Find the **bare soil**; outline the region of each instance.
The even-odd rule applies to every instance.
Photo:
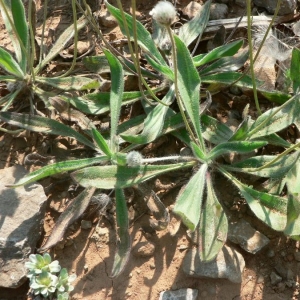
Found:
[[[159,293],[165,290],[174,290],[182,288],[194,288],[199,290],[198,299],[250,300],[269,299],[299,299],[298,285],[286,286],[284,279],[281,285],[272,285],[270,281],[270,273],[278,268],[292,270],[296,283],[299,283],[300,262],[295,261],[294,253],[298,251],[299,244],[268,228],[254,217],[236,191],[226,179],[216,175],[215,180],[219,189],[218,195],[236,220],[242,218],[251,222],[255,228],[271,239],[270,244],[256,255],[249,254],[237,247],[236,248],[244,256],[246,263],[241,284],[235,284],[223,279],[197,279],[186,276],[182,270],[182,263],[187,250],[193,247],[188,238],[184,226],[181,226],[178,232],[172,237],[169,229],[153,232],[149,225],[150,213],[142,207],[138,207],[137,194],[129,208],[131,224],[130,232],[133,245],[133,251],[124,272],[116,279],[110,279],[116,243],[115,231],[109,216],[84,215],[82,219],[91,221],[93,225],[91,229],[81,229],[81,219],[69,228],[63,241],[51,251],[52,256],[71,272],[76,273],[77,277],[71,299],[98,300],[110,299],[117,300],[129,299],[136,300],[159,300]],[[46,154],[55,155],[66,141],[60,137],[56,138],[34,133],[20,135],[16,137],[0,133],[0,167],[5,168],[15,164],[24,164],[24,156],[33,152],[44,154],[46,146]],[[60,213],[78,191],[72,188],[72,181],[52,178],[41,181],[49,200],[44,222],[44,232],[40,245],[49,235]],[[71,6],[69,1],[49,1],[49,9],[47,25],[47,42],[50,46],[63,30],[72,23]],[[215,110],[214,115],[226,122],[232,110],[242,111],[246,103],[250,103],[255,115],[253,100],[250,96],[232,102],[228,95],[223,95],[213,98]],[[156,191],[170,211],[180,187],[168,189],[167,185],[178,180],[174,174],[158,178],[165,186],[156,184]],[[155,151],[158,156],[178,152],[181,146],[173,137],[167,137],[169,139],[156,142],[147,147]],[[17,290],[0,289],[0,299],[27,299],[28,282]],[[149,12],[154,5],[153,1],[137,1],[138,17],[145,24],[150,24]],[[80,32],[80,40],[95,47],[92,55],[100,51],[93,33],[88,28]],[[47,67],[46,73],[51,74],[62,71],[70,64],[61,57]],[[120,40],[124,37],[116,27],[110,28],[103,27],[104,34],[111,42]],[[152,256],[142,256],[135,247],[139,243],[155,248]],[[0,45],[9,48],[10,44],[2,23],[0,34]],[[41,26],[42,14],[42,1],[37,1],[37,26]],[[240,16],[241,8],[232,5],[230,15]],[[190,1],[182,0],[178,2],[179,8],[186,6]],[[129,11],[130,1],[123,0],[124,7]],[[6,86],[0,86],[0,95],[5,95]],[[134,195],[134,191],[127,190],[128,197]],[[180,177],[190,177],[190,170],[187,173]],[[52,153],[47,153],[49,147],[46,145],[51,145]],[[95,10],[95,1],[90,1]],[[39,166],[28,166],[31,170]],[[149,249],[143,249],[144,255]],[[272,105],[266,101],[266,106]],[[175,227],[177,221],[173,219]]]

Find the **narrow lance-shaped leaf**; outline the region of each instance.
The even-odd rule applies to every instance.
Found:
[[[168,79],[172,81],[174,81],[174,72],[169,66],[163,65],[155,60],[150,57],[152,56],[146,55],[145,56],[145,57],[147,61],[152,67],[155,70],[160,74],[166,77],[166,79]]]
[[[93,195],[96,189],[96,188],[92,187],[88,187],[82,192],[70,203],[66,209],[60,216],[56,222],[50,236],[47,241],[39,250],[39,252],[47,250],[55,245],[62,239],[64,234],[68,227],[70,225],[82,215],[88,206]]]
[[[296,153],[285,155],[289,157],[291,156],[294,161],[294,164],[292,168],[290,169],[285,178],[287,187],[290,194],[300,195],[300,160],[299,162],[300,151],[294,152]]]
[[[251,209],[255,215],[269,226],[275,230],[283,231],[286,225],[287,207],[287,199],[278,196],[270,195],[269,193],[265,193],[257,191],[249,187],[239,185],[238,187],[242,195],[243,195]]]
[[[59,97],[64,100],[68,102],[78,109],[84,113],[89,114],[98,115],[110,111],[110,92],[100,92],[96,93],[87,94],[83,96],[75,97],[67,97],[64,95],[60,95]],[[137,101],[142,98],[141,92],[124,92],[122,95],[122,105],[126,105],[131,104]],[[147,95],[147,92],[144,93]]]
[[[299,158],[300,152],[296,150],[296,152],[286,155],[280,158],[271,164],[270,163],[278,157],[269,155],[258,156],[252,157],[236,163],[229,165],[223,166],[228,170],[236,172],[241,172],[258,176],[263,177],[280,178],[284,177],[298,160]],[[295,182],[291,185],[296,188]],[[261,168],[267,164],[271,165],[265,166],[267,167]]]
[[[112,153],[106,141],[98,130],[94,128],[92,128],[92,132],[93,138],[96,143],[98,146],[103,152],[105,154],[109,157],[113,156],[112,155]]]
[[[80,76],[69,76],[67,77],[62,78],[36,77],[36,81],[40,83],[55,87],[56,88],[67,91],[74,90],[80,91],[83,90],[93,89],[97,89],[100,85],[98,80]]]
[[[8,94],[0,99],[0,106],[2,106],[1,112],[2,111],[6,111],[8,110],[10,106],[21,92],[21,90],[15,90],[15,91]]]
[[[200,140],[201,134],[200,120],[199,113],[200,107],[199,103],[200,99],[200,78],[196,68],[194,66],[188,49],[182,41],[175,35],[174,36],[177,52],[177,57],[176,57],[178,64],[178,86],[182,102],[191,121],[195,130],[198,139]],[[177,100],[180,101],[180,99]]]
[[[245,50],[244,50],[233,56],[221,57],[223,58],[218,59],[214,62],[205,66],[205,67],[200,70],[199,74],[201,78],[204,76],[214,74],[226,72],[233,72],[238,70],[244,66],[249,57],[249,51]]]
[[[250,141],[236,141],[232,142],[228,142],[222,143],[218,145],[214,148],[212,150],[209,154],[208,157],[210,159],[215,159],[218,157],[227,153],[233,152],[242,153],[247,153],[253,151],[266,145],[267,145],[267,141],[254,141],[248,142]]]
[[[267,224],[267,225],[275,230],[279,231],[283,231],[285,229],[287,221],[287,199],[282,197],[273,195],[268,193],[261,192],[254,189],[243,184],[238,180],[226,171],[219,166],[219,171],[224,175],[231,180],[234,185],[238,188],[242,196],[244,197],[253,213],[261,220]]]
[[[6,29],[9,35],[13,45],[15,52],[16,57],[22,71],[25,75],[26,67],[26,55],[25,50],[26,52],[28,41],[28,29],[25,12],[23,4],[21,0],[4,0],[0,2],[1,14],[5,24]],[[23,43],[24,48],[23,50],[20,43]],[[12,25],[10,19],[13,23]]]
[[[110,65],[111,71],[111,81],[110,104],[110,115],[111,119],[110,146],[112,152],[115,153],[117,150],[117,129],[119,121],[120,112],[122,101],[122,96],[124,89],[124,77],[123,70],[122,66],[116,57],[106,50],[103,50]]]
[[[21,58],[19,62],[22,70],[25,74],[27,66],[27,57],[26,53],[28,45],[28,39],[29,37],[28,28],[24,6],[21,0],[12,0],[11,2],[11,6],[14,23],[17,33],[24,47],[24,48],[20,47],[21,54]]]
[[[158,175],[171,171],[179,170],[185,168],[189,168],[193,166],[196,162],[190,162],[186,163],[182,163],[166,165],[145,165],[134,167],[112,165],[104,166],[99,166],[89,167],[76,171],[71,174],[72,178],[79,184],[85,187],[90,186],[94,186],[98,188],[106,189],[121,188],[129,187],[152,178]]]
[[[232,137],[233,133],[231,129],[227,126],[226,125],[210,116],[206,115],[202,115],[201,117],[202,131],[203,138],[210,142],[214,144],[218,144],[226,142]]]
[[[297,236],[296,240],[297,239],[299,239],[300,229],[300,194],[290,194],[288,198],[287,219],[287,223],[286,227],[284,231],[285,234],[294,237],[292,236]]]
[[[206,157],[202,150],[193,142],[191,142],[191,146],[194,156],[200,160],[204,160],[205,162]]]
[[[244,74],[241,78],[241,74],[237,72],[222,72],[220,73],[219,73],[208,75],[201,76],[202,83],[208,83],[212,85],[209,88],[210,92],[212,90],[217,90],[216,87],[233,84],[240,87],[252,89],[253,85],[252,84],[252,80],[249,76],[245,75]],[[260,82],[257,83],[260,84]]]
[[[210,12],[211,0],[210,0],[205,3],[205,4],[199,11],[194,18],[180,27],[179,32],[179,36],[182,41],[188,46],[199,36],[200,39],[207,25],[209,18]]]
[[[268,110],[257,118],[255,122],[254,122],[248,135],[252,139],[257,138],[277,132],[287,127],[293,123],[297,124],[300,119],[300,113],[299,115],[300,107],[300,95],[298,94],[293,97],[285,103],[279,107],[276,107]]]
[[[158,50],[151,36],[151,35],[139,21],[136,21],[137,37],[139,46],[150,55],[152,55],[157,61],[166,66],[167,66],[167,64]],[[116,19],[121,29],[123,34],[126,35],[126,33],[124,23],[121,15],[120,10],[111,5],[106,1],[105,0],[105,4],[108,10]],[[133,40],[133,23],[132,16],[126,13],[124,13],[127,22],[130,35]]]
[[[203,65],[212,61],[223,57],[230,56],[234,55],[241,47],[243,44],[243,40],[239,40],[216,48],[211,51],[205,55],[200,55],[193,57],[193,61],[196,67]]]
[[[218,200],[214,191],[210,174],[207,172],[206,176],[207,190],[207,195],[206,200],[203,206],[201,215],[200,219],[199,230],[199,247],[200,259],[204,261],[209,261],[215,258],[223,246],[226,241],[227,237],[228,227],[228,223],[227,218],[223,209]]]
[[[123,271],[125,266],[128,261],[130,253],[131,245],[130,237],[128,232],[129,228],[128,216],[128,212],[126,204],[126,200],[124,196],[123,190],[118,188],[115,190],[116,202],[116,208],[117,230],[118,239],[117,244],[117,250],[115,256],[112,270],[111,277],[114,278],[119,275]]]
[[[179,215],[184,223],[190,230],[194,231],[196,228],[199,222],[201,212],[203,195],[205,187],[205,178],[208,166],[207,164],[203,164],[197,172],[198,173],[194,174],[176,200],[173,212]]]
[[[47,118],[39,116],[32,116],[24,114],[5,112],[0,112],[0,119],[5,122],[16,126],[37,132],[50,133],[48,134],[60,135],[74,138],[78,141],[88,146],[93,149],[95,149],[94,144],[84,136],[74,130],[70,127],[63,124],[57,121]]]
[[[51,164],[45,166],[26,175],[14,184],[8,186],[10,187],[16,187],[28,184],[50,176],[78,169],[108,161],[108,156],[99,156],[97,157],[89,158],[72,160],[64,161]]]
[[[157,104],[150,112],[147,116],[144,122],[144,128],[142,133],[136,136],[130,135],[120,135],[123,139],[129,142],[137,144],[144,144],[149,143],[156,139],[159,135],[160,136],[165,123],[165,119],[168,112],[170,113],[168,115],[175,114],[168,106],[161,104]],[[168,105],[172,102],[174,94],[174,86],[172,86],[166,95],[162,100],[162,102]]]
[[[0,67],[4,69],[7,72],[15,76],[20,79],[23,79],[24,75],[24,74],[19,65],[14,59],[7,51],[0,47]]]
[[[74,36],[75,32],[73,23],[59,36],[59,37],[46,56],[42,61],[35,69],[35,74],[38,74],[54,57],[58,55],[60,51],[64,49],[64,48],[67,44]],[[78,31],[83,28],[85,27],[88,22],[88,18],[84,16],[82,16],[77,22],[77,29]]]
[[[283,104],[288,101],[291,97],[291,95],[284,92],[281,92],[277,90],[269,91],[268,91],[258,88],[258,90],[262,95],[262,96],[271,101],[280,105]]]
[[[299,65],[300,57],[300,51],[298,48],[294,47],[292,51],[292,58],[290,66],[290,75],[293,85],[293,90],[296,95],[299,91],[300,85],[299,73],[300,75],[300,63]]]
[[[293,160],[295,161],[293,166],[286,175],[285,180],[288,191],[288,198],[287,221],[287,225],[284,231],[286,235],[294,236],[298,236],[297,239],[299,239],[300,229],[300,172],[300,163],[299,158]],[[299,157],[300,151],[297,151]],[[289,156],[291,155],[286,155]]]
[[[105,55],[99,56],[93,56],[83,57],[82,61],[85,67],[89,70],[94,73],[102,74],[106,73],[110,73],[110,68],[109,64]],[[125,67],[124,73],[125,75],[129,75],[136,74],[136,70],[134,65],[130,60],[121,58],[122,57],[118,57],[119,60],[125,64],[128,68],[126,68]],[[145,77],[156,79],[160,76],[140,66],[141,70],[141,74]],[[129,69],[133,71],[131,71],[127,70]]]

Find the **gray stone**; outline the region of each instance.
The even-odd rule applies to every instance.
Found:
[[[202,5],[198,3],[195,1],[191,1],[183,10],[184,14],[185,14],[191,19],[196,16],[197,13],[202,9]]]
[[[197,289],[185,288],[187,289],[183,289],[172,291],[164,291],[160,293],[160,295],[159,300],[196,300],[196,299],[198,295],[198,291]]]
[[[273,271],[270,275],[271,284],[274,285],[275,285],[282,281],[282,277],[281,277],[274,272]]]
[[[107,11],[101,11],[99,18],[100,20],[101,25],[105,26],[103,27],[111,28],[117,26],[117,22],[115,18]]]
[[[227,17],[228,11],[228,6],[225,4],[218,3],[214,3],[211,5],[210,12],[210,20],[214,20],[225,19]]]
[[[287,279],[287,274],[288,270],[286,264],[283,263],[279,261],[275,266],[275,269],[278,275],[279,274],[283,279]]]
[[[47,197],[45,195],[42,186],[36,183],[13,189],[5,187],[5,185],[13,184],[27,173],[24,167],[17,165],[12,167],[0,170],[0,176],[1,180],[0,187],[0,274],[0,287],[17,288],[26,280],[26,270],[24,266],[24,261],[33,251],[40,237],[42,221],[44,217]]]
[[[238,220],[240,221],[229,224],[229,226],[228,239],[232,242],[236,244],[239,244],[241,248],[250,253],[255,254],[268,244],[270,241],[266,236],[261,233],[257,231],[247,222],[243,220]]]
[[[282,0],[278,15],[281,15],[292,14],[297,7],[297,0]],[[277,3],[277,1],[271,0],[254,0],[254,3],[256,6],[265,8],[269,13],[273,14],[275,11]]]
[[[183,262],[183,271],[188,275],[193,277],[208,278],[224,278],[229,280],[235,283],[241,283],[242,279],[242,273],[245,266],[245,262],[243,256],[232,248],[224,246],[218,254],[214,260],[207,262],[200,261],[200,257],[197,249],[193,249],[187,252]]]
[[[212,3],[210,9],[210,20],[225,19],[228,13],[228,7],[226,4],[220,3]],[[203,9],[203,6],[197,2],[195,1],[191,1],[183,10],[184,14],[185,14],[191,19],[195,17],[198,13],[200,11]]]
[[[267,253],[267,255],[270,259],[271,258],[275,256],[275,251],[273,249],[269,249]]]
[[[287,277],[286,275],[287,280],[292,281],[294,277],[293,271],[289,268],[287,271]]]
[[[81,220],[81,228],[84,229],[88,229],[92,228],[92,222],[87,220]]]

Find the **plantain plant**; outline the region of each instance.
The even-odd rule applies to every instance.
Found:
[[[4,111],[0,112],[0,119],[10,124],[31,130],[72,137],[96,151],[96,157],[55,163],[44,167],[27,175],[11,187],[17,187],[61,172],[70,171],[74,181],[85,188],[70,204],[60,217],[52,234],[40,250],[43,251],[53,246],[63,237],[66,227],[81,215],[88,205],[96,189],[105,190],[114,190],[116,202],[116,215],[118,244],[111,276],[116,277],[124,269],[130,253],[130,239],[128,231],[128,217],[126,200],[122,189],[140,184],[161,174],[186,168],[193,169],[193,174],[176,199],[174,211],[188,228],[200,232],[199,254],[201,259],[206,261],[214,259],[226,241],[228,228],[227,216],[223,208],[222,199],[218,199],[213,178],[215,171],[224,174],[240,192],[255,215],[269,226],[290,236],[295,237],[300,233],[299,189],[295,183],[299,180],[299,144],[291,144],[278,136],[276,133],[294,123],[299,129],[300,123],[298,112],[300,108],[300,96],[297,94],[280,106],[268,110],[253,121],[246,107],[243,113],[243,120],[235,131],[205,113],[212,100],[209,91],[203,96],[200,89],[203,84],[234,84],[250,87],[252,82],[247,76],[236,82],[240,77],[239,69],[247,57],[245,53],[232,57],[242,46],[242,41],[237,41],[217,48],[208,53],[192,57],[188,47],[198,36],[202,34],[208,20],[210,0],[202,11],[192,20],[181,27],[177,35],[170,29],[170,21],[157,24],[159,34],[165,34],[171,46],[162,55],[149,32],[133,17],[106,2],[106,6],[130,41],[134,41],[140,48],[152,70],[140,69],[134,61],[124,60],[106,49],[103,56],[89,58],[84,62],[92,68],[99,68],[99,60],[106,71],[108,65],[112,84],[110,93],[95,93],[73,98],[60,97],[60,101],[67,101],[84,113],[96,114],[110,111],[110,135],[101,134],[91,122],[85,136],[56,121],[37,116],[23,115]],[[188,146],[193,154],[187,157],[163,157],[143,158],[135,149],[167,134],[172,134]],[[162,88],[168,87],[163,99],[156,99],[155,93],[161,88],[135,92],[124,92],[124,72],[143,75],[142,84],[145,78],[156,78],[162,80]],[[120,124],[121,106],[141,99],[146,113]],[[237,175],[239,172],[251,174],[265,178],[269,181],[265,191],[260,191],[242,182]],[[276,145],[284,149],[279,155],[257,155],[261,149],[269,145]],[[223,159],[229,153],[249,154],[249,158],[230,164],[225,163]],[[177,102],[177,109],[171,109],[175,98]],[[201,96],[206,97],[206,101],[200,104]],[[297,89],[297,81],[294,75],[294,84]],[[285,186],[288,196],[283,196]]]
[[[46,55],[43,50],[43,35],[39,60],[35,63],[36,50],[34,37],[35,33],[35,26],[34,1],[30,0],[28,6],[28,22],[26,19],[25,9],[22,0],[0,0],[0,7],[1,15],[3,19],[14,49],[14,55],[2,47],[0,47],[0,68],[5,72],[0,77],[0,81],[5,82],[9,93],[0,98],[0,106],[2,111],[8,110],[16,99],[25,97],[25,94],[29,95],[29,99],[32,113],[37,109],[36,105],[33,101],[36,94],[44,103],[45,107],[49,109],[53,109],[48,100],[49,97],[63,91],[79,91],[98,88],[99,84],[98,80],[93,79],[82,76],[69,76],[75,64],[63,75],[55,77],[43,77],[42,72],[49,62],[59,54],[70,40],[74,37],[76,43],[78,31],[88,24],[86,18],[82,17],[76,20],[75,0],[72,1],[74,18],[74,24],[70,25],[61,35]],[[45,12],[45,16],[47,11],[47,1],[44,6]],[[74,55],[74,64],[76,61],[76,55]]]

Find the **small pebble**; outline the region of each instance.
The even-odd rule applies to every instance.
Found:
[[[275,255],[275,253],[273,249],[271,249],[267,252],[267,256],[270,258],[274,257]]]
[[[100,17],[99,15],[100,22],[104,27],[108,27],[109,28],[117,26],[117,22],[115,18],[112,16],[111,15],[108,11],[104,12],[101,12]]]
[[[287,272],[287,277],[286,275],[287,279],[288,280],[293,280],[294,276],[293,271],[290,269],[288,269]]]
[[[294,255],[295,260],[299,262],[300,262],[300,252],[295,252]]]
[[[282,281],[282,277],[281,277],[274,272],[273,271],[270,275],[271,283],[272,285],[276,285],[280,282]]]
[[[281,253],[280,253],[282,257],[285,257],[286,256],[286,252],[285,251],[281,251]]]
[[[81,223],[81,228],[84,229],[88,229],[92,228],[92,222],[90,221],[82,220]]]
[[[286,286],[287,285],[283,282],[279,282],[277,286],[278,290],[278,292],[283,292],[285,290]]]
[[[287,280],[286,282],[286,286],[290,288],[294,287],[295,286],[295,282],[292,280]]]
[[[72,238],[67,238],[65,244],[66,248],[68,246],[70,246],[74,244],[74,242]]]
[[[83,268],[85,273],[86,271],[87,273],[88,269],[89,269],[87,263],[86,266],[85,264]]]
[[[258,285],[259,284],[264,282],[264,277],[261,275],[260,275],[257,280]]]

